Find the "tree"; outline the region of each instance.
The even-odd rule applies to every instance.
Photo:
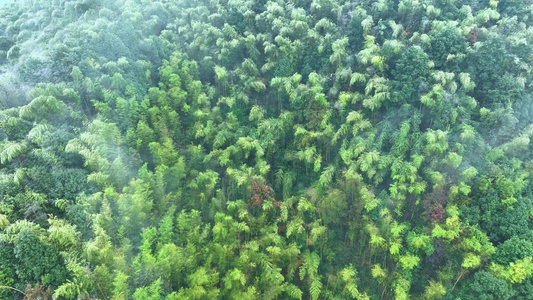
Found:
[[[393,91],[392,96],[393,101],[401,104],[406,103],[417,103],[415,102],[420,96],[420,90],[424,90],[427,85],[426,81],[430,73],[430,61],[428,56],[420,47],[412,46],[404,50],[400,55],[396,63],[396,67],[392,70],[392,75],[394,79],[392,86]]]
[[[457,28],[446,26],[430,36],[427,47],[427,52],[430,58],[435,64],[435,68],[444,68],[447,66],[450,56],[457,56],[466,53],[466,38],[461,33],[459,28]],[[453,58],[450,70],[454,71],[458,67],[458,63]]]
[[[149,287],[139,288],[137,289],[133,295],[133,299],[138,300],[146,299],[149,300],[155,300],[160,299],[160,295],[161,283],[159,278],[158,280],[154,281]]]
[[[0,287],[0,298],[29,297],[121,299],[282,299],[391,299],[530,299],[533,292],[532,236],[531,232],[533,156],[529,144],[533,136],[531,92],[531,2],[510,0],[494,1],[370,1],[302,0],[288,1],[116,1],[84,0],[76,1],[17,1],[0,9]]]
[[[483,271],[478,271],[471,278],[463,283],[461,290],[457,293],[461,298],[468,299],[484,299],[488,300],[495,299],[510,299],[513,295],[512,289],[510,287],[505,281],[497,278],[490,273]]]
[[[514,236],[498,246],[493,260],[497,263],[504,265],[508,264],[508,263],[523,259],[527,257],[533,257],[533,246],[531,242],[527,240],[522,239],[516,236]]]
[[[67,271],[63,259],[51,246],[44,243],[29,229],[23,229],[17,236],[15,243],[14,251],[17,261],[16,270],[18,275],[21,280],[25,280],[36,283],[41,282],[46,285],[56,287],[65,282],[67,275]]]

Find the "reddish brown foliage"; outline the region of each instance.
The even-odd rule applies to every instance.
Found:
[[[257,181],[252,181],[251,196],[249,202],[249,207],[252,209],[256,208],[260,208],[266,201],[270,202],[277,208],[281,207],[281,202],[275,200],[271,187],[269,185],[265,184],[258,183]],[[263,213],[267,215],[270,210],[268,210]]]
[[[266,87],[268,86],[268,82],[265,78],[261,77],[256,77],[256,81],[258,81],[262,82],[265,86]]]
[[[443,219],[445,212],[445,211],[441,203],[437,203],[430,208],[430,212],[431,220],[435,222],[438,222]]]
[[[478,38],[479,31],[476,27],[472,32],[467,35],[467,39],[472,43],[473,43],[477,42]]]
[[[269,201],[273,203],[277,207],[279,207],[280,203],[276,201],[272,195],[271,188],[269,185],[264,184],[260,184],[256,181],[252,181],[252,194],[249,202],[249,206],[250,208],[261,207],[262,205],[265,201]]]
[[[33,288],[29,283],[27,286],[25,291],[25,295],[24,299],[27,300],[36,300],[38,299],[43,300],[52,299],[52,293],[49,287],[45,290],[43,285],[39,283],[37,283]]]
[[[424,208],[424,212],[423,214],[425,218],[434,223],[440,222],[444,217],[446,211],[444,207],[445,207],[447,200],[447,196],[445,190],[442,188],[436,188],[432,193],[428,194],[422,203]]]

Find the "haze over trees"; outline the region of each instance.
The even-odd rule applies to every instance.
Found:
[[[24,0],[0,8],[0,299],[9,299],[407,299],[530,299],[533,294],[533,132],[532,54],[533,30],[533,1],[381,0],[377,1],[313,0],[276,1],[256,0],[115,0]]]

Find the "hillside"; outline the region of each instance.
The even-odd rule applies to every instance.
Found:
[[[530,299],[533,294],[533,115],[533,1],[371,0],[352,1],[338,0],[199,0],[24,0],[0,8],[0,299],[396,299]]]

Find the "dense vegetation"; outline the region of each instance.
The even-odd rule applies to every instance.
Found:
[[[0,299],[463,299],[530,299],[533,294],[533,132],[532,54],[533,30],[533,2],[529,0],[381,0],[377,1],[313,0],[276,1],[258,0],[26,0],[7,5],[0,12]]]

